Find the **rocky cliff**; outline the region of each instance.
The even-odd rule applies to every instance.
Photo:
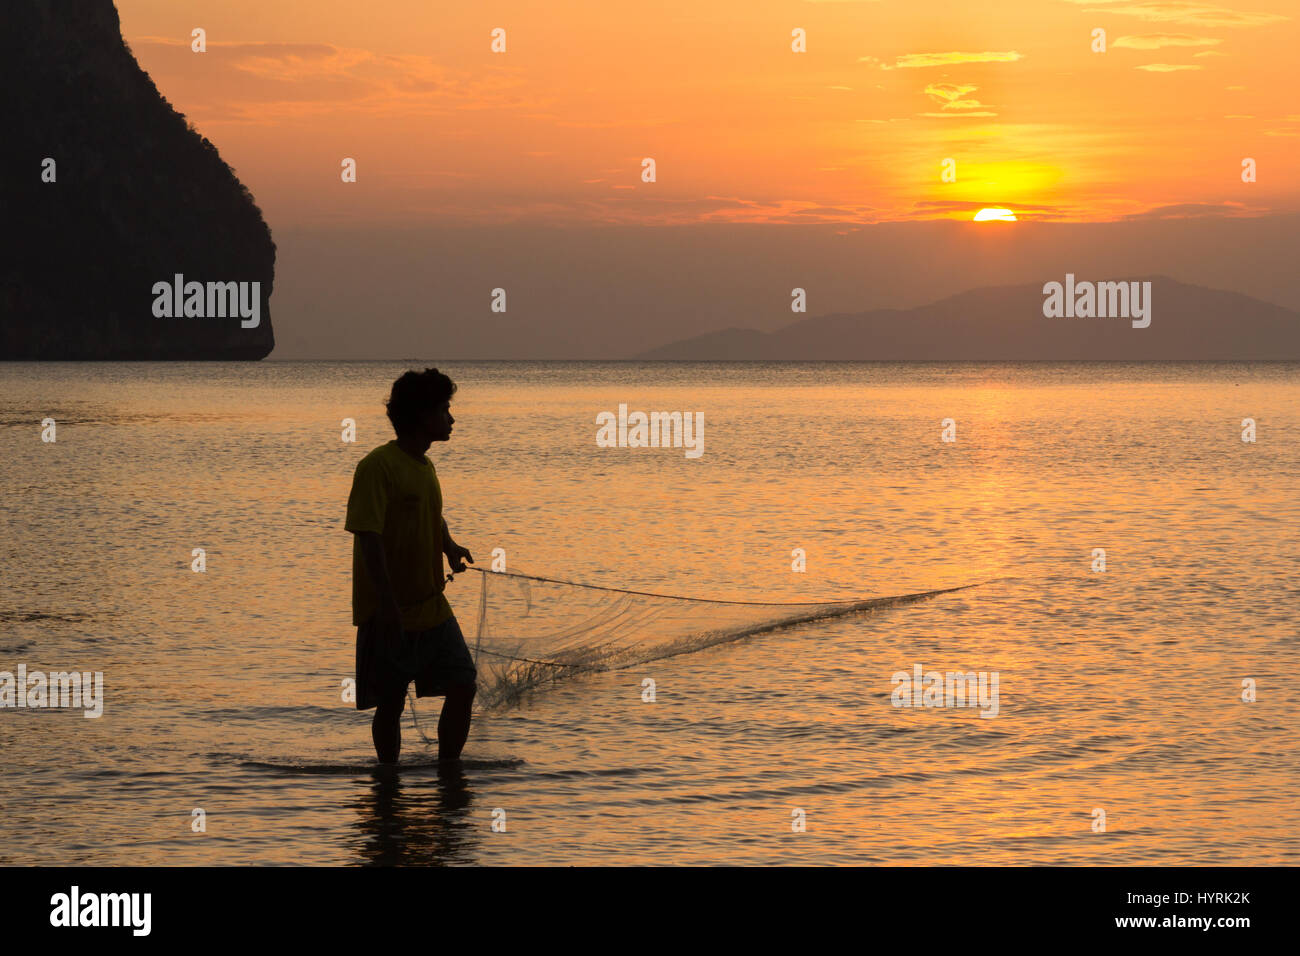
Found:
[[[0,360],[261,359],[275,347],[269,308],[276,254],[270,231],[252,197],[208,140],[197,133],[160,93],[125,44],[113,0],[5,0],[0,9],[0,136],[0,228],[5,236],[0,264]],[[215,295],[189,296],[176,315],[174,293],[162,297],[160,283],[174,285],[179,274],[186,282],[213,283]],[[256,319],[240,317],[227,293],[246,294],[244,315],[256,311]]]

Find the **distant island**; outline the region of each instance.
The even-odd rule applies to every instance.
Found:
[[[1166,277],[1114,276],[1079,276],[1078,281],[1150,282],[1149,325],[1135,328],[1130,318],[1110,316],[1072,317],[1046,317],[1044,284],[1065,282],[1066,272],[1037,284],[974,289],[916,308],[830,314],[806,318],[771,332],[734,327],[677,341],[635,356],[643,360],[764,360],[927,361],[1216,360],[1231,361],[1300,360],[1300,313],[1240,294],[1182,283]]]
[[[251,360],[264,358],[275,347],[269,309],[276,250],[268,227],[252,197],[214,147],[168,104],[126,46],[113,0],[6,0],[0,15],[0,76],[4,89],[4,148],[0,152],[0,212],[6,237],[6,255],[0,262],[0,360]]]

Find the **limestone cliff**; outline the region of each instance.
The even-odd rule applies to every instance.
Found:
[[[0,136],[0,225],[5,237],[0,263],[0,360],[261,359],[275,347],[269,308],[276,246],[252,196],[206,138],[199,135],[159,92],[125,44],[113,0],[5,0],[0,9]],[[172,283],[177,274],[201,283],[260,283],[257,327],[237,316],[157,317],[155,284]]]

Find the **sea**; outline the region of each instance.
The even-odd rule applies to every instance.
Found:
[[[1300,853],[1300,364],[1018,364],[439,362],[395,362],[0,364],[0,863],[139,865],[1299,865]],[[451,532],[483,568],[672,596],[758,602],[855,601],[963,587],[924,598],[769,630],[642,664],[545,683],[509,705],[477,713],[460,766],[436,764],[437,698],[421,698],[404,716],[402,765],[396,774],[376,772],[368,717],[347,699],[355,648],[345,506],[356,461],[392,436],[382,402],[401,371],[437,364],[457,382],[452,439],[431,448]],[[678,447],[601,447],[597,417],[626,409],[703,414],[701,454]],[[98,717],[71,706],[19,706],[18,671],[102,674]],[[472,644],[485,572],[465,571],[447,585],[447,595]],[[947,673],[981,675],[997,706],[975,706],[950,691]]]

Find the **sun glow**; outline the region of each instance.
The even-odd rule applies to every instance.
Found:
[[[974,217],[974,221],[1003,221],[1012,222],[1017,221],[1015,215],[1011,210],[1003,208],[985,208],[978,211]]]

